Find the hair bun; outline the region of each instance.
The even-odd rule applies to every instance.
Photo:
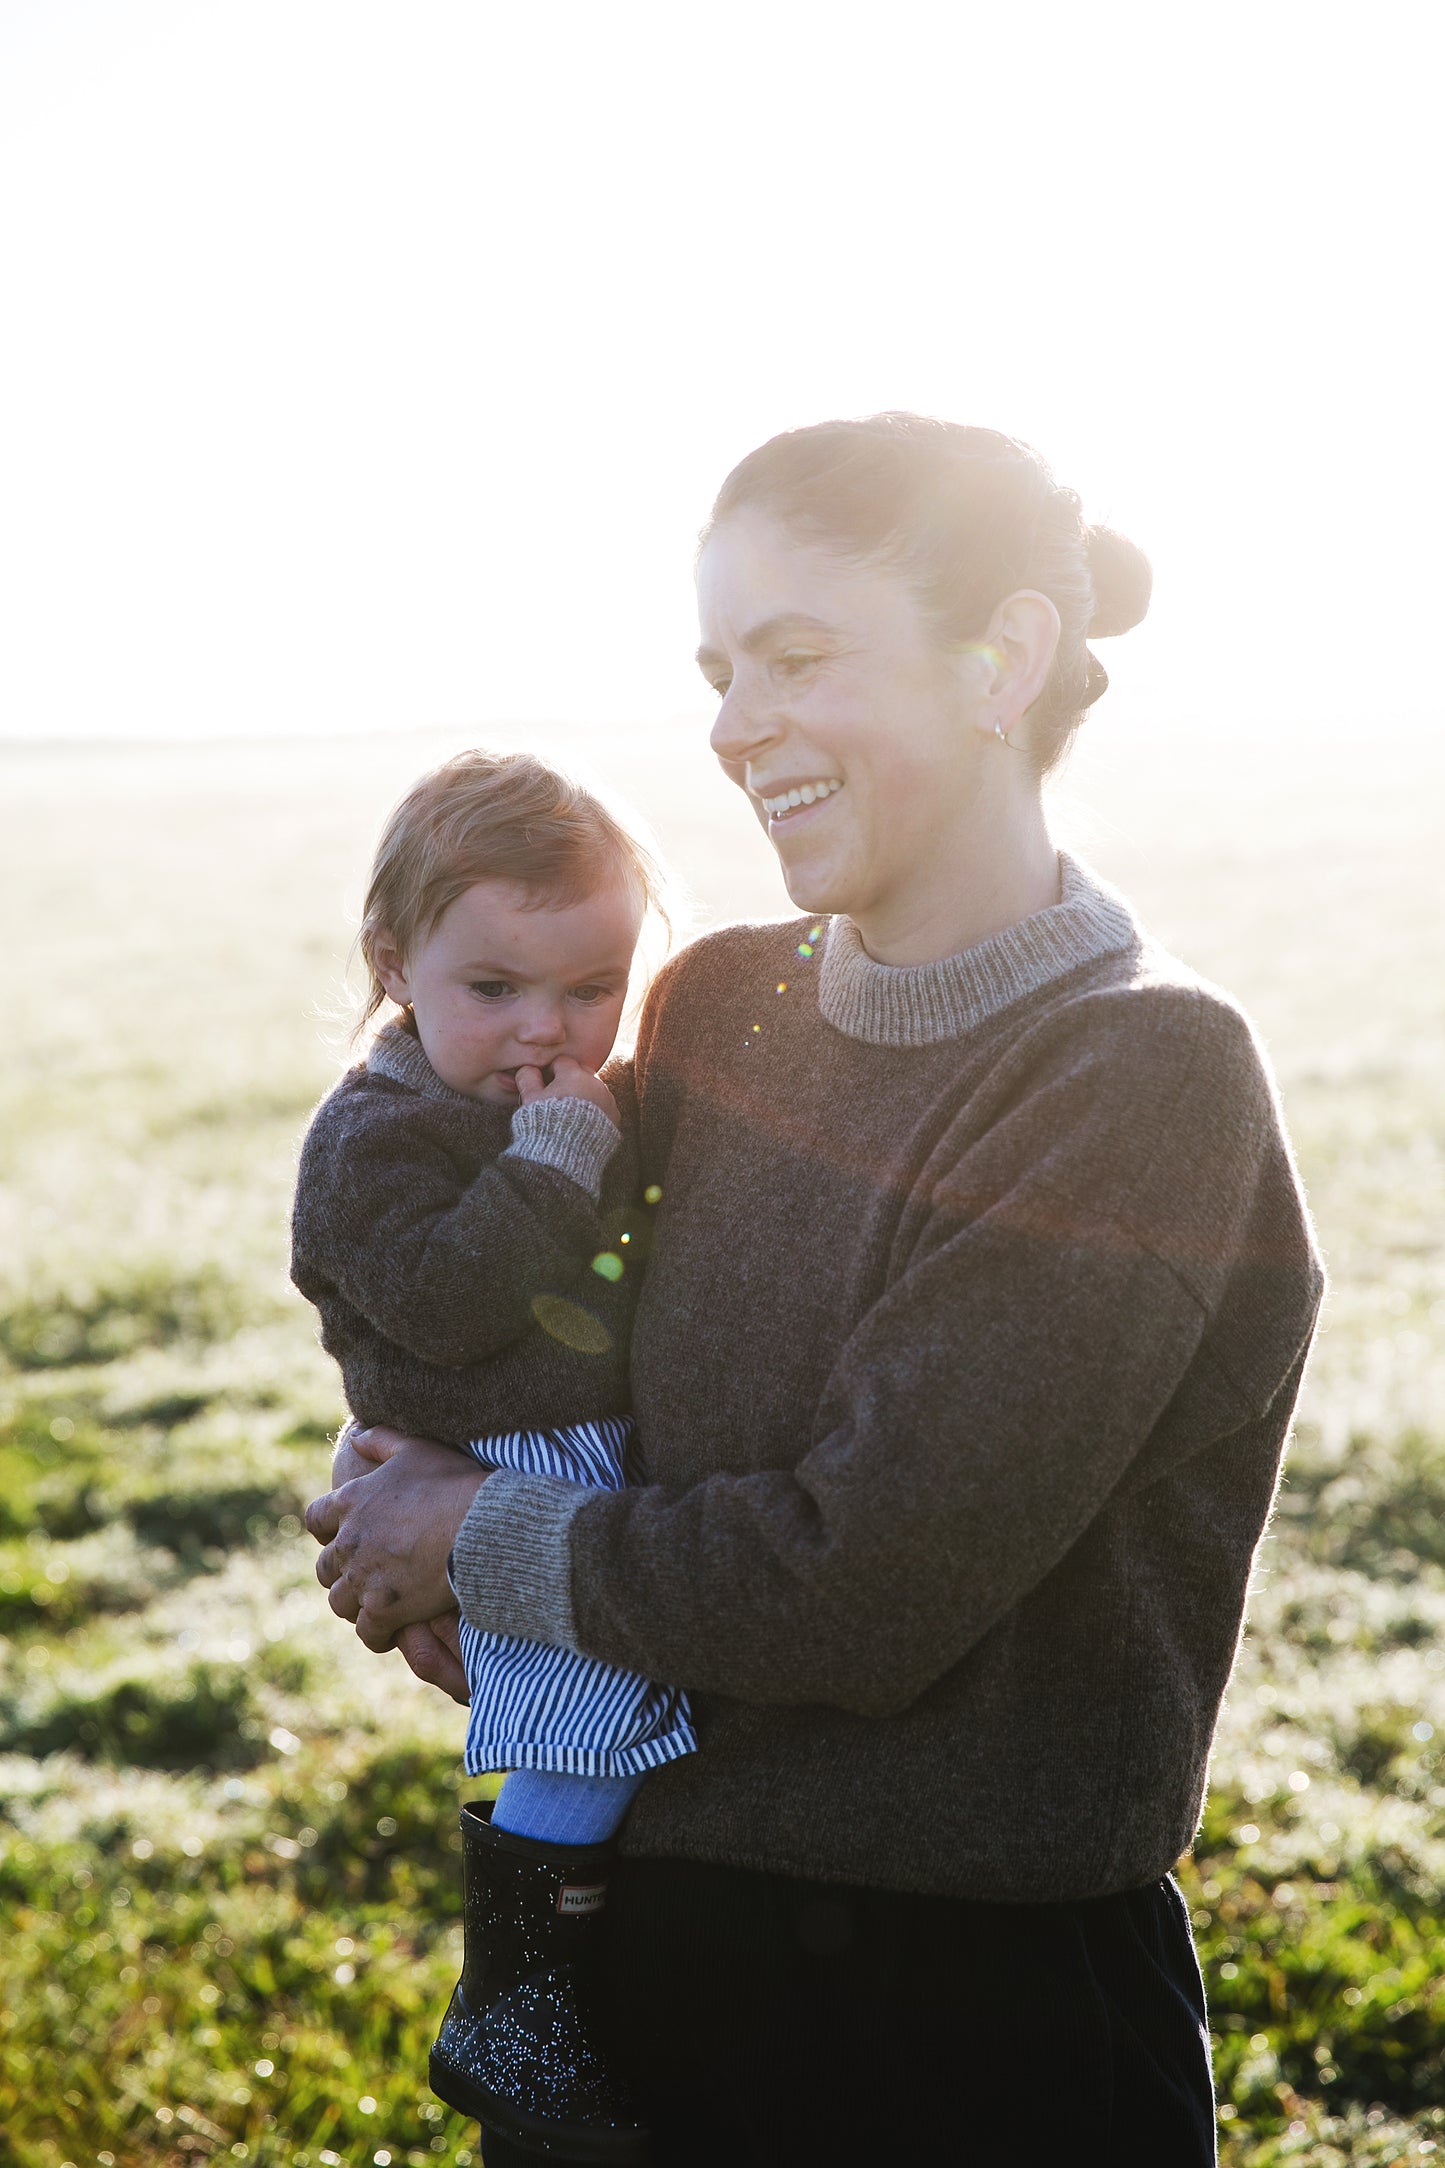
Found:
[[[1090,526],[1086,536],[1087,555],[1095,599],[1094,611],[1087,630],[1089,639],[1122,634],[1141,621],[1147,612],[1152,592],[1152,566],[1142,551],[1124,535],[1106,526]]]

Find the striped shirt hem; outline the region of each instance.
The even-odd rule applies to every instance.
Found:
[[[465,1759],[466,1773],[471,1776],[522,1768],[591,1777],[641,1775],[696,1751],[697,1741],[689,1724],[667,1737],[616,1751],[512,1741],[479,1741],[475,1747],[469,1742]]]

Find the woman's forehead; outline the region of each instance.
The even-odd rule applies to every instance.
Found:
[[[705,646],[721,641],[746,651],[796,622],[801,630],[835,628],[912,608],[912,594],[888,567],[858,563],[795,533],[763,511],[747,506],[729,515],[715,527],[699,556],[697,578],[700,617]]]

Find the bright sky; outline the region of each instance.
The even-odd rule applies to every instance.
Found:
[[[1440,15],[1434,6],[1257,0],[1193,6],[822,0],[532,0],[0,0],[0,613],[0,732],[13,737],[321,732],[700,714],[689,579],[693,539],[726,467],[768,433],[827,415],[907,405],[1020,433],[1156,560],[1156,606],[1145,628],[1104,650],[1124,712],[1177,725],[1387,735],[1445,718],[1438,636],[1445,470],[1438,344]]]

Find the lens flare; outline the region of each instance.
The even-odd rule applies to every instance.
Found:
[[[531,1309],[536,1322],[550,1337],[579,1352],[598,1355],[608,1353],[612,1346],[612,1336],[598,1319],[579,1306],[557,1295],[541,1294],[532,1298]],[[616,1261],[621,1271],[621,1259]]]

